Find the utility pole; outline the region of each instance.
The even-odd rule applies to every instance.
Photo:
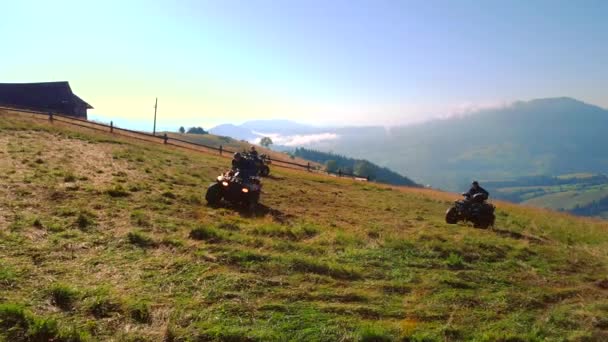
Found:
[[[154,120],[153,135],[155,135],[156,129],[156,120],[157,108],[158,98],[156,98],[155,103],[154,110],[155,108],[154,113]]]

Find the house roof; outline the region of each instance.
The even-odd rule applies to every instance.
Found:
[[[27,83],[0,83],[0,104],[34,108],[53,108],[72,103],[75,101],[84,103],[89,110],[94,108],[74,94],[71,89],[68,82],[63,81],[61,82]]]

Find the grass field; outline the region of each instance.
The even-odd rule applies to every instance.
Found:
[[[265,180],[261,206],[254,216],[229,207],[209,208],[201,201],[206,187],[229,164],[227,159],[46,123],[0,113],[0,341],[447,341],[476,340],[480,341],[577,340],[602,341],[608,340],[608,226],[607,222],[498,202],[497,228],[482,231],[465,225],[450,226],[443,223],[444,210],[459,196],[422,189],[390,187],[289,170],[273,169],[273,177]]]

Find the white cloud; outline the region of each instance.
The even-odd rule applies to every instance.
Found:
[[[334,140],[339,138],[339,135],[334,133],[323,133],[313,134],[297,135],[283,136],[279,134],[275,133],[263,133],[254,131],[253,133],[260,136],[260,138],[256,138],[254,142],[258,144],[262,137],[267,137],[271,138],[274,144],[279,145],[294,147],[299,146],[309,145],[315,143],[328,140]]]
[[[484,110],[501,109],[511,106],[514,102],[506,101],[499,101],[495,102],[478,103],[468,102],[463,102],[452,107],[447,110],[445,114],[437,116],[438,119],[447,119],[455,117],[462,117],[479,112]]]

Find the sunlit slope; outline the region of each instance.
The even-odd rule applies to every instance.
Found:
[[[447,226],[442,215],[455,197],[449,194],[355,182],[301,172],[275,169],[273,178],[264,180],[263,206],[254,217],[228,208],[209,208],[201,201],[206,185],[229,164],[227,159],[35,121],[26,121],[0,115],[0,334],[7,341],[32,340],[205,341],[210,340],[259,341],[416,340],[579,339],[604,340],[608,338],[607,224],[601,221],[579,219],[558,213],[499,203],[496,230],[479,230],[464,226]]]

